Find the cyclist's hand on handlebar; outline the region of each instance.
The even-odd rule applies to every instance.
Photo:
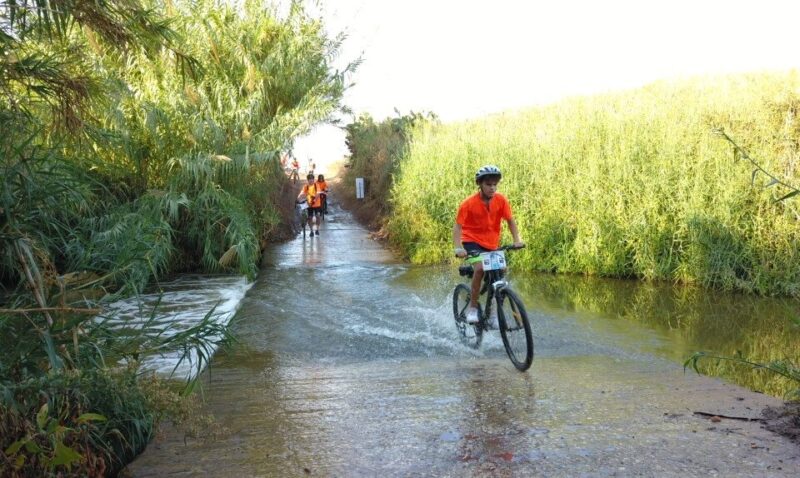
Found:
[[[521,241],[513,243],[513,247],[516,249],[520,249],[525,247],[525,246],[524,242]]]
[[[456,257],[463,258],[467,256],[467,252],[465,249],[461,248],[455,248],[454,252]]]

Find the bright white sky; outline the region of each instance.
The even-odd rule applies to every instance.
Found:
[[[378,120],[400,113],[432,111],[445,121],[477,117],[495,112],[555,102],[565,97],[640,87],[655,80],[704,74],[800,67],[800,38],[797,21],[800,16],[800,0],[403,0],[324,0],[319,8],[331,32],[345,31],[348,35],[338,67],[361,55],[364,61],[353,77],[354,86],[346,93],[345,102],[357,113],[367,112]],[[312,156],[321,165],[339,159],[347,152],[340,129],[322,126],[298,142],[294,153],[302,161]],[[342,118],[345,125],[353,118]]]

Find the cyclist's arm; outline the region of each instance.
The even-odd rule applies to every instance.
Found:
[[[454,249],[456,256],[461,257],[465,257],[467,254],[463,247],[461,240],[462,240],[462,227],[459,223],[455,223],[453,229],[453,239]]]
[[[518,228],[516,223],[513,218],[509,218],[507,221],[508,226],[512,236],[515,247],[520,247],[525,246],[520,237]]]

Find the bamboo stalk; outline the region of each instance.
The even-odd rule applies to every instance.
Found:
[[[38,284],[33,277],[32,273],[19,244],[19,242],[15,242],[15,248],[27,279],[36,300],[39,304],[47,320],[49,326],[52,327],[53,323],[53,319],[52,318],[47,310],[46,303],[43,293],[40,289]]]

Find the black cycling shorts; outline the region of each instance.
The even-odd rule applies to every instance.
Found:
[[[487,249],[475,242],[462,242],[462,246],[466,251],[468,255],[478,254],[480,253],[492,251],[489,249]]]
[[[313,217],[314,215],[321,216],[322,214],[322,207],[309,207],[307,210],[309,218]]]

